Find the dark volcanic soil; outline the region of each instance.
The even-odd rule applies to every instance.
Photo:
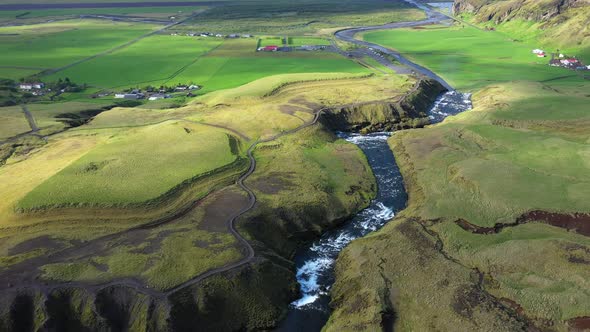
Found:
[[[568,325],[574,330],[572,331],[586,331],[590,330],[590,316],[583,316],[585,317],[580,317],[571,319],[568,321]]]
[[[524,214],[517,218],[514,223],[498,223],[491,227],[483,227],[473,224],[466,220],[462,219],[457,220],[454,222],[464,230],[476,234],[496,234],[500,232],[505,228],[509,227],[513,227],[530,222],[540,222],[544,223],[578,233],[585,236],[590,236],[590,214],[584,213],[573,213],[569,214],[549,212],[536,210]]]
[[[87,8],[117,8],[140,7],[165,7],[188,6],[212,6],[221,4],[224,2],[216,1],[200,1],[196,2],[190,1],[185,2],[130,2],[108,3],[67,3],[53,4],[49,3],[31,4],[24,3],[16,4],[6,4],[0,5],[0,11],[27,10],[54,9],[64,9]]]

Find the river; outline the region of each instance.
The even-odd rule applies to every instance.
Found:
[[[287,317],[276,331],[287,332],[304,331],[309,332],[320,331],[330,317],[330,289],[334,282],[334,264],[341,250],[353,240],[366,235],[381,228],[395,217],[395,213],[406,207],[407,199],[402,177],[394,156],[387,143],[391,133],[375,133],[364,136],[358,134],[340,133],[340,137],[356,145],[365,153],[377,181],[378,189],[377,195],[368,208],[359,213],[340,228],[326,233],[309,247],[301,250],[295,255],[296,275],[301,291],[301,298],[291,303]],[[335,33],[336,38],[366,48],[375,49],[392,56],[398,61],[421,75],[436,80],[449,91],[439,96],[429,111],[430,122],[434,124],[442,121],[447,117],[468,110],[472,108],[471,95],[458,92],[440,76],[426,68],[410,61],[398,52],[381,46],[357,39],[355,35],[362,32],[385,29],[391,29],[438,23],[450,18],[412,0],[405,1],[425,11],[427,18],[421,21],[392,23],[384,25],[341,30]]]
[[[341,250],[353,240],[366,235],[381,228],[388,222],[394,218],[395,214],[406,206],[407,196],[400,171],[396,163],[395,158],[387,143],[391,133],[375,133],[364,136],[352,133],[339,133],[340,137],[358,146],[365,154],[376,178],[378,188],[377,195],[368,208],[359,213],[341,227],[326,233],[309,247],[301,250],[296,254],[295,259],[297,270],[297,280],[300,285],[302,296],[291,304],[287,317],[276,331],[287,332],[304,331],[309,332],[320,331],[327,321],[330,314],[330,298],[329,291],[334,282],[334,264]],[[452,91],[442,95],[436,100],[429,113],[432,123],[440,122],[449,116],[471,109],[470,95]]]

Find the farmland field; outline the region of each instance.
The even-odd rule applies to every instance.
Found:
[[[149,85],[170,85],[194,83],[204,87],[202,94],[221,89],[232,88],[266,76],[289,73],[323,73],[338,72],[354,74],[368,72],[365,68],[339,55],[333,54],[265,53],[255,52],[256,40],[251,39],[224,40],[216,38],[197,38],[181,36],[155,35],[144,39],[137,43],[117,52],[82,63],[47,77],[50,80],[66,77],[78,82],[82,81],[96,87],[105,88],[144,86]],[[119,75],[112,75],[115,71]]]
[[[523,79],[540,82],[554,79],[564,76],[576,76],[572,73],[565,72],[561,69],[549,67],[547,58],[540,59],[530,52],[536,47],[534,43],[528,44],[511,42],[504,34],[483,31],[469,26],[448,28],[432,26],[421,29],[400,29],[392,31],[382,31],[367,33],[363,36],[365,40],[390,47],[404,53],[410,58],[422,63],[429,68],[440,74],[454,86],[459,89],[470,91],[495,83]],[[490,48],[489,45],[503,45],[503,47]],[[416,37],[425,43],[415,43]]]
[[[0,55],[0,63],[6,67],[30,67],[47,69],[66,65],[76,61],[116,47],[153,30],[154,26],[143,24],[136,24],[93,21],[67,21],[37,25],[6,27],[0,27],[0,42],[5,47]],[[0,77],[19,79],[17,73],[9,69],[5,72],[0,67]]]
[[[128,47],[105,56],[94,59],[49,76],[45,78],[53,82],[59,78],[68,77],[77,82],[85,82],[93,86],[107,88],[122,86],[143,86],[164,81],[219,45],[223,42],[219,39],[207,38],[199,39],[183,36],[155,35],[144,39]],[[185,84],[191,81],[198,82],[193,80],[189,80],[181,83]]]
[[[177,76],[165,83],[168,84],[182,83],[192,81],[204,87],[203,92],[209,92],[221,89],[232,88],[268,76],[293,73],[329,73],[333,72],[354,74],[361,73],[370,73],[367,69],[348,59],[336,54],[322,53],[307,54],[274,52],[270,53],[255,52],[256,40],[250,39],[226,41],[219,47],[188,67]]]

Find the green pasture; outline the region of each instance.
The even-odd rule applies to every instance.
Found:
[[[182,71],[184,67],[191,65],[194,61],[219,45],[223,41],[219,39],[207,38],[197,38],[185,36],[153,35],[121,50],[72,67],[47,77],[44,79],[54,81],[60,78],[67,77],[76,82],[85,82],[96,87],[109,88],[124,86],[134,86],[157,85],[160,81],[165,81]],[[199,83],[193,80],[186,80],[178,83],[186,84],[190,82]]]
[[[236,87],[267,76],[300,73],[348,73],[352,74],[369,73],[369,70],[348,59],[336,54],[303,54],[290,52],[286,53],[280,52],[267,53],[255,52],[256,40],[228,40],[218,48],[204,56],[188,67],[177,76],[171,80],[163,82],[168,85],[190,81],[203,86],[202,93],[211,92],[217,90]]]
[[[114,132],[109,139],[60,172],[53,176],[29,193],[18,205],[22,208],[29,209],[48,206],[100,205],[107,206],[123,206],[130,203],[136,204],[155,199],[171,190],[179,184],[185,181],[228,164],[236,159],[228,140],[227,134],[221,130],[189,123],[170,122],[129,131]]]
[[[283,41],[284,37],[264,37],[259,39],[259,45],[260,47],[271,46],[277,46],[281,47],[284,46]]]
[[[37,25],[4,27],[0,27],[0,42],[3,46],[3,51],[0,55],[0,63],[7,67],[20,67],[53,68],[63,66],[121,45],[151,31],[154,27],[150,25],[92,21],[65,21]],[[10,72],[6,74],[14,76],[15,72]],[[0,76],[2,76],[2,69],[0,69]]]
[[[287,45],[295,47],[307,45],[329,45],[331,44],[329,40],[323,38],[305,37],[288,37],[287,41]]]
[[[77,65],[47,77],[49,81],[67,77],[76,82],[85,82],[93,86],[103,88],[142,87],[148,85],[170,85],[194,83],[204,87],[200,94],[218,90],[236,87],[267,76],[296,73],[369,73],[367,69],[339,55],[333,54],[306,54],[273,52],[272,54],[256,52],[256,39],[225,40],[209,38],[194,38],[182,36],[158,35],[149,37],[120,51]]]
[[[469,26],[463,27],[455,26],[450,28],[430,27],[423,29],[401,29],[373,32],[364,35],[365,40],[396,49],[405,55],[439,74],[455,87],[462,90],[474,90],[491,84],[518,80],[540,82],[549,81],[564,76],[571,76],[573,72],[548,66],[548,58],[538,58],[530,51],[537,47],[533,44],[514,42],[504,35],[493,31],[483,31]]]

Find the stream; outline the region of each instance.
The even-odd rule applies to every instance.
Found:
[[[296,276],[301,289],[301,298],[291,303],[287,316],[280,326],[276,331],[287,332],[304,331],[309,332],[320,331],[327,321],[331,313],[329,305],[330,299],[329,291],[334,282],[334,264],[341,250],[353,240],[366,235],[381,228],[388,222],[394,218],[395,213],[405,208],[408,198],[404,186],[402,177],[394,156],[388,145],[387,140],[392,133],[375,133],[363,136],[359,134],[349,133],[337,133],[340,137],[358,146],[365,154],[376,178],[378,188],[377,195],[368,208],[360,212],[341,227],[326,233],[309,247],[301,250],[296,254],[295,259],[297,271]],[[432,124],[440,122],[449,116],[471,109],[470,95],[452,91],[443,94],[436,100],[429,113]]]

